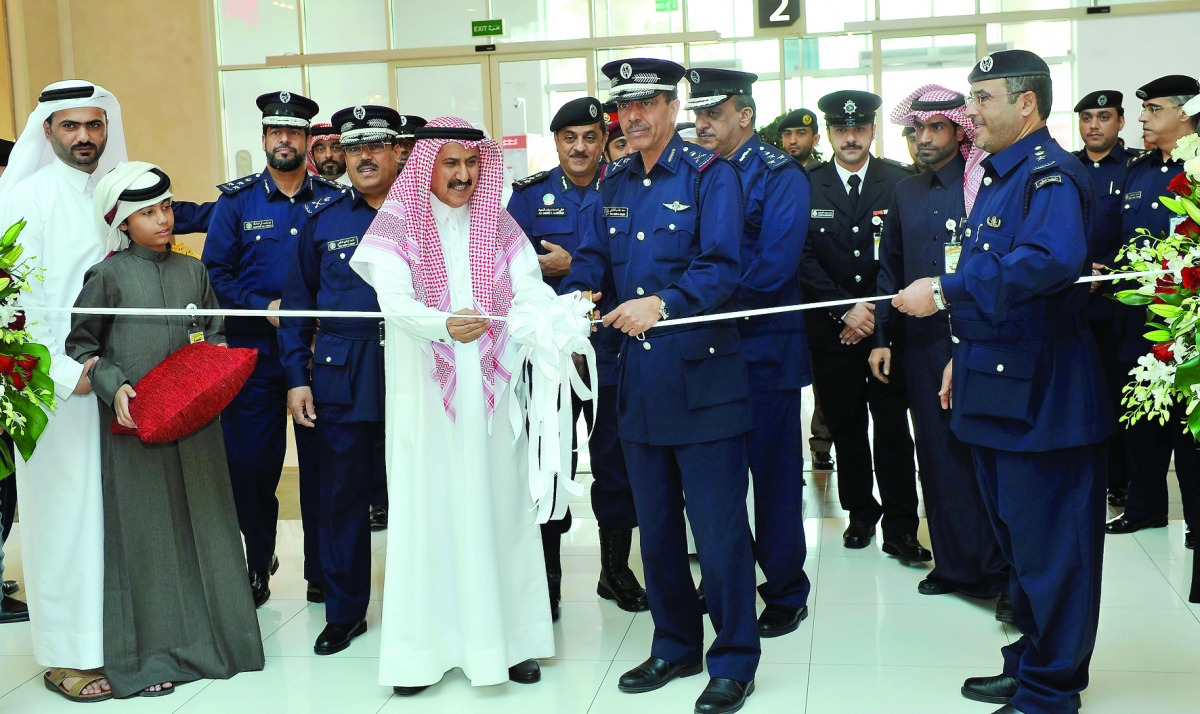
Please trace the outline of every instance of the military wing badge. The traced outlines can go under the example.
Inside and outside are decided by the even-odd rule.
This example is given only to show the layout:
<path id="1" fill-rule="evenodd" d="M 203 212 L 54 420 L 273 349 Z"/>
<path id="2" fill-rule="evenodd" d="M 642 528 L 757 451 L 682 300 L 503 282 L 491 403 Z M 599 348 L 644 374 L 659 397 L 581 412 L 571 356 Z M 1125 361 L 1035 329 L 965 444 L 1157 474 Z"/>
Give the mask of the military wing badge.
<path id="1" fill-rule="evenodd" d="M 682 204 L 676 199 L 673 203 L 663 203 L 664 207 L 669 209 L 675 212 L 680 212 L 689 208 L 690 208 L 690 205 Z"/>

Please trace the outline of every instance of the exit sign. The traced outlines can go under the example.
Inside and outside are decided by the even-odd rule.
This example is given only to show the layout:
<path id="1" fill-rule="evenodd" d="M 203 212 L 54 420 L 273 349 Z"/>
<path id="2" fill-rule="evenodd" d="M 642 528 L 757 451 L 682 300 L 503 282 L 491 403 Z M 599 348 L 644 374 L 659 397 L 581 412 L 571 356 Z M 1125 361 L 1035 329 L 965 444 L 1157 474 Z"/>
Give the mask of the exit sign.
<path id="1" fill-rule="evenodd" d="M 679 9 L 678 4 L 678 0 L 655 0 L 655 10 L 659 12 L 667 12 L 676 11 Z"/>
<path id="2" fill-rule="evenodd" d="M 497 19 L 491 20 L 472 21 L 471 24 L 472 37 L 503 35 L 503 19 Z"/>

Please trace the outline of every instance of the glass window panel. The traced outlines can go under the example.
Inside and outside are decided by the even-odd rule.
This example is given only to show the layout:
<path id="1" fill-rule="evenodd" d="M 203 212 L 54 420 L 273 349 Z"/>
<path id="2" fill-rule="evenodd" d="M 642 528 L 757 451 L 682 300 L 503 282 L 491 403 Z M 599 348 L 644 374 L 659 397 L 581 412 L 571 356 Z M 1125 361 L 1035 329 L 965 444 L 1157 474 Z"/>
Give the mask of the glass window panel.
<path id="1" fill-rule="evenodd" d="M 386 0 L 304 0 L 305 50 L 307 54 L 378 50 L 388 50 L 386 11 Z"/>
<path id="2" fill-rule="evenodd" d="M 886 157 L 906 163 L 912 162 L 907 150 L 907 143 L 899 137 L 900 127 L 890 122 L 890 116 L 895 107 L 914 90 L 925 84 L 939 84 L 953 90 L 965 93 L 969 90 L 967 77 L 976 60 L 976 39 L 974 33 L 963 34 L 881 39 L 880 44 L 884 64 L 881 96 L 883 104 L 877 118 L 877 145 L 881 143 Z M 879 133 L 884 137 L 880 143 Z"/>
<path id="3" fill-rule="evenodd" d="M 980 7 L 979 12 L 983 13 L 1004 12 L 1069 8 L 1072 4 L 1071 0 L 979 0 Z"/>
<path id="4" fill-rule="evenodd" d="M 1010 48 L 1019 48 L 1028 50 L 1045 58 L 1052 57 L 1062 57 L 1071 54 L 1072 46 L 1071 21 L 1054 21 L 1004 24 L 1000 25 L 1000 41 Z M 989 32 L 989 43 L 992 37 Z"/>
<path id="5" fill-rule="evenodd" d="M 880 18 L 884 20 L 894 19 L 936 17 L 963 15 L 973 15 L 975 11 L 975 0 L 879 0 Z"/>
<path id="6" fill-rule="evenodd" d="M 505 25 L 505 39 L 509 41 L 544 41 L 589 38 L 588 0 L 491 0 L 492 18 L 503 18 Z M 486 0 L 478 0 L 479 5 L 486 7 Z"/>
<path id="7" fill-rule="evenodd" d="M 499 63 L 499 72 L 502 112 L 500 129 L 504 136 L 531 135 L 549 135 L 549 125 L 553 116 L 565 102 L 587 95 L 587 60 L 581 57 L 550 60 L 508 61 Z"/>
<path id="8" fill-rule="evenodd" d="M 608 91 L 612 82 L 603 74 L 602 69 L 605 64 L 618 59 L 637 58 L 650 58 L 667 59 L 684 65 L 684 49 L 682 44 L 672 44 L 618 49 L 614 50 L 597 50 L 596 55 L 597 86 L 600 100 L 607 101 Z M 680 97 L 684 97 L 686 93 L 686 81 L 681 80 L 679 85 Z"/>
<path id="9" fill-rule="evenodd" d="M 482 64 L 472 63 L 459 65 L 446 65 L 426 67 L 400 67 L 396 69 L 397 102 L 406 114 L 416 114 L 429 120 L 445 116 L 455 116 L 465 120 L 493 135 L 492 128 L 487 126 L 482 83 Z M 429 91 L 429 87 L 436 87 L 439 91 Z"/>
<path id="10" fill-rule="evenodd" d="M 843 30 L 846 22 L 861 22 L 874 19 L 874 0 L 843 0 L 839 2 L 823 2 L 819 0 L 811 0 L 805 3 L 806 31 L 810 33 L 825 32 L 838 32 Z"/>
<path id="11" fill-rule="evenodd" d="M 689 48 L 691 66 L 723 68 L 752 72 L 760 77 L 754 84 L 753 93 L 756 105 L 756 125 L 761 126 L 768 123 L 781 113 L 781 89 L 780 85 L 779 40 L 693 44 Z M 688 112 L 688 121 L 692 121 L 695 116 Z"/>
<path id="12" fill-rule="evenodd" d="M 225 150 L 226 180 L 231 180 L 263 169 L 266 163 L 262 145 L 262 114 L 255 101 L 259 95 L 274 91 L 285 90 L 299 94 L 302 88 L 301 72 L 298 67 L 229 71 L 220 72 L 220 78 L 222 95 Z"/>
<path id="13" fill-rule="evenodd" d="M 394 49 L 483 44 L 487 37 L 475 38 L 471 37 L 471 21 L 488 20 L 488 0 L 438 0 L 435 9 L 414 0 L 396 0 L 393 4 L 393 21 Z"/>
<path id="14" fill-rule="evenodd" d="M 684 0 L 674 0 L 675 10 L 657 10 L 660 1 L 669 7 L 672 0 L 595 0 L 595 34 L 599 37 L 670 33 L 682 32 L 684 28 L 682 8 Z"/>
<path id="15" fill-rule="evenodd" d="M 220 63 L 224 65 L 251 64 L 262 64 L 268 56 L 300 53 L 298 12 L 296 5 L 301 0 L 266 0 L 259 2 L 248 0 L 217 0 L 217 28 Z"/>
<path id="16" fill-rule="evenodd" d="M 368 64 L 318 65 L 310 67 L 308 85 L 311 98 L 318 102 L 321 108 L 319 115 L 320 121 L 329 121 L 332 114 L 343 108 L 369 104 L 393 106 L 389 93 L 388 68 L 386 63 L 370 63 Z M 409 113 L 404 108 L 400 108 L 402 113 Z"/>
<path id="17" fill-rule="evenodd" d="M 755 30 L 757 9 L 755 0 L 686 0 L 688 13 L 688 31 L 719 31 L 724 37 L 746 37 L 753 36 Z"/>

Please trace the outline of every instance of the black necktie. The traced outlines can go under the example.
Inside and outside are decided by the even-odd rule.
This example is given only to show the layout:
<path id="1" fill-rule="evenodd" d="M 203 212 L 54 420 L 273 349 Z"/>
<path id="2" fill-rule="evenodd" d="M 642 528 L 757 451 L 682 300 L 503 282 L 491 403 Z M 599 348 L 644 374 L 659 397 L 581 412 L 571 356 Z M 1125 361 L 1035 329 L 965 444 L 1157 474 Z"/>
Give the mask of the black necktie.
<path id="1" fill-rule="evenodd" d="M 861 183 L 860 177 L 856 174 L 852 174 L 848 179 L 848 183 L 850 187 L 849 194 L 849 200 L 852 211 L 856 213 L 860 196 L 859 187 Z"/>

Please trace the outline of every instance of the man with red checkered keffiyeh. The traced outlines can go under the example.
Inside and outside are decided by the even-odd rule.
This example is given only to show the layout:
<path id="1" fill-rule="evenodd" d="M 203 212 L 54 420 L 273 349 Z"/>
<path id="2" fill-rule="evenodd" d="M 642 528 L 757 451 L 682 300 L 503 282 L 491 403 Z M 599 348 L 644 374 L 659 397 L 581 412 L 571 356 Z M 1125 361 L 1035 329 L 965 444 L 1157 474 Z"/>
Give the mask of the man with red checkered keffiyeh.
<path id="1" fill-rule="evenodd" d="M 997 598 L 996 618 L 1011 622 L 1011 600 L 1008 596 L 1009 569 L 987 517 L 968 446 L 950 432 L 950 412 L 940 408 L 938 397 L 944 365 L 950 360 L 951 332 L 948 319 L 919 319 L 901 314 L 887 301 L 877 303 L 875 345 L 870 357 L 873 375 L 882 382 L 900 379 L 907 391 L 932 547 L 937 559 L 934 569 L 918 584 L 918 592 L 927 596 L 958 592 L 976 598 Z M 928 169 L 896 184 L 884 224 L 879 256 L 878 295 L 893 294 L 916 279 L 954 272 L 964 239 L 971 235 L 965 223 L 982 177 L 982 159 L 989 155 L 974 145 L 975 128 L 965 114 L 965 98 L 961 93 L 933 84 L 918 88 L 893 110 L 892 123 L 914 128 L 918 154 Z"/>
<path id="2" fill-rule="evenodd" d="M 594 361 L 588 342 L 590 303 L 577 293 L 559 297 L 542 281 L 537 257 L 528 239 L 501 204 L 503 162 L 498 144 L 463 120 L 447 117 L 417 130 L 414 151 L 349 263 L 376 290 L 382 311 L 389 314 L 385 349 L 387 466 L 391 507 L 379 681 L 407 696 L 438 682 L 447 670 L 460 666 L 473 685 L 539 681 L 537 658 L 553 656 L 554 644 L 538 523 L 563 515 L 568 492 L 581 490 L 558 472 L 570 473 L 570 383 L 585 400 L 590 395 L 574 368 L 571 355 L 577 352 Z"/>
<path id="3" fill-rule="evenodd" d="M 348 186 L 352 185 L 346 173 L 346 159 L 340 144 L 340 132 L 327 122 L 316 122 L 311 125 L 306 162 L 307 171 L 311 174 L 318 175 L 329 180 Z"/>

